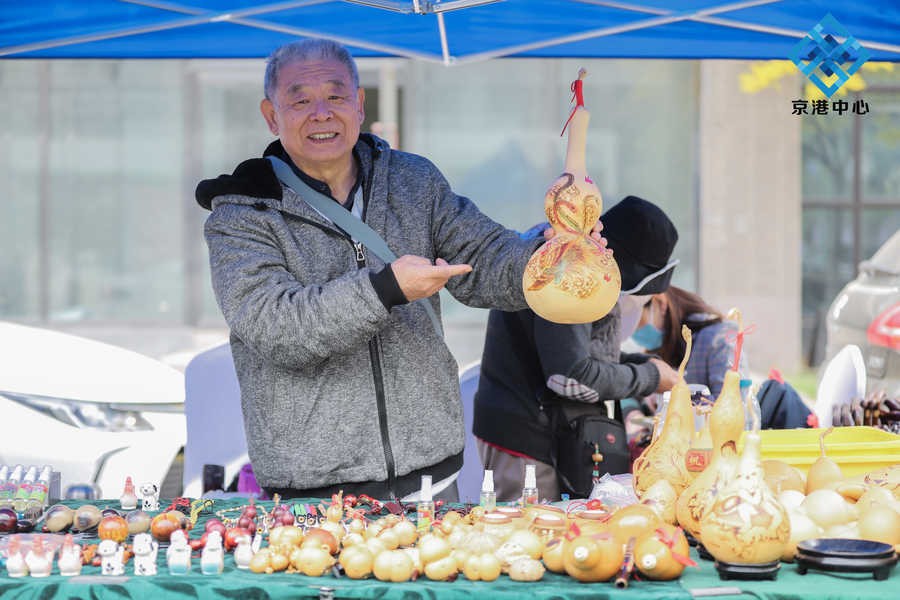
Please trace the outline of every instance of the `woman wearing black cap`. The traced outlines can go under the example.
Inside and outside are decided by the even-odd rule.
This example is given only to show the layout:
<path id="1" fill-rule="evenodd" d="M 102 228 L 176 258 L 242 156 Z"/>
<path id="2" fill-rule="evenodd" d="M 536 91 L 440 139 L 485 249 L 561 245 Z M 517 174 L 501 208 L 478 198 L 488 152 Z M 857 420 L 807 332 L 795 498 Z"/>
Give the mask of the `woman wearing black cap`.
<path id="1" fill-rule="evenodd" d="M 642 306 L 653 295 L 667 290 L 676 261 L 670 258 L 678 237 L 675 227 L 659 206 L 631 195 L 609 209 L 602 217 L 604 232 L 622 274 L 623 299 L 633 295 L 637 302 L 621 301 L 605 318 L 593 323 L 570 325 L 550 323 L 528 309 L 512 313 L 491 310 L 489 317 L 478 389 L 475 396 L 473 429 L 485 469 L 492 469 L 498 501 L 512 501 L 521 495 L 525 464 L 535 464 L 538 488 L 542 499 L 560 499 L 560 490 L 586 496 L 583 486 L 573 486 L 567 477 L 557 478 L 569 456 L 559 454 L 560 442 L 559 431 L 566 429 L 568 422 L 587 416 L 602 418 L 607 414 L 604 401 L 643 396 L 672 389 L 678 375 L 663 360 L 644 354 L 620 354 L 620 339 L 627 337 L 638 323 Z M 618 446 L 624 443 L 624 429 L 612 427 L 598 442 Z M 620 333 L 620 310 L 635 316 L 624 336 Z M 628 472 L 627 456 L 612 468 L 613 472 Z M 612 462 L 612 458 L 600 466 L 605 473 Z"/>

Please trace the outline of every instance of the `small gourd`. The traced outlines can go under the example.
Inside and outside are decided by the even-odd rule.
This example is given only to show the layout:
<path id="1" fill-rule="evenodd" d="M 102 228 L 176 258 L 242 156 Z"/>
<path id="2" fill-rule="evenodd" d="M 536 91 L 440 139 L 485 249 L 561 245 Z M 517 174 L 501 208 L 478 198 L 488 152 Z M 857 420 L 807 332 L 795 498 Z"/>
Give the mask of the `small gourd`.
<path id="1" fill-rule="evenodd" d="M 682 326 L 682 334 L 687 344 L 684 358 L 679 368 L 679 380 L 672 390 L 662 431 L 635 461 L 633 467 L 633 485 L 637 495 L 640 499 L 648 489 L 660 479 L 667 479 L 678 495 L 690 484 L 691 478 L 685 464 L 685 456 L 690 447 L 694 431 L 694 415 L 688 386 L 683 377 L 691 349 L 691 332 L 686 326 Z"/>
<path id="2" fill-rule="evenodd" d="M 634 549 L 634 559 L 636 568 L 648 579 L 664 581 L 674 579 L 680 576 L 686 566 L 696 566 L 695 562 L 689 558 L 689 545 L 682 529 L 668 525 L 664 525 L 639 537 L 636 541 Z"/>
<path id="3" fill-rule="evenodd" d="M 825 446 L 824 437 L 833 432 L 833 427 L 830 427 L 820 434 L 820 449 L 821 455 L 811 466 L 808 472 L 806 486 L 806 494 L 808 495 L 817 490 L 831 488 L 835 486 L 844 478 L 841 469 L 834 461 L 827 457 Z"/>
<path id="4" fill-rule="evenodd" d="M 545 195 L 545 213 L 555 233 L 554 237 L 535 252 L 527 263 L 523 276 L 523 289 L 527 303 L 535 313 L 552 322 L 569 324 L 593 322 L 605 316 L 616 303 L 621 287 L 621 275 L 612 254 L 592 238 L 590 234 L 602 211 L 602 199 L 599 189 L 586 172 L 585 155 L 587 129 L 590 116 L 583 103 L 582 80 L 587 72 L 582 68 L 573 86 L 577 103 L 567 124 L 569 132 L 564 172 L 553 183 Z"/>
<path id="5" fill-rule="evenodd" d="M 607 581 L 615 575 L 623 561 L 624 553 L 622 544 L 610 533 L 580 535 L 566 542 L 563 551 L 563 562 L 566 573 L 572 577 L 582 582 L 594 582 Z"/>

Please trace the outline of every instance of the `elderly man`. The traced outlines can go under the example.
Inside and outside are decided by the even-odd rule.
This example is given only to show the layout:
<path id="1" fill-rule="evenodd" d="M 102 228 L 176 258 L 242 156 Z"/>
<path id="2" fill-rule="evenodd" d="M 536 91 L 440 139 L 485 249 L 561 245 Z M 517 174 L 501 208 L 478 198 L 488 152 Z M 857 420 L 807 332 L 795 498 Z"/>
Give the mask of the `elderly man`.
<path id="1" fill-rule="evenodd" d="M 387 264 L 322 214 L 276 176 L 267 158 L 250 159 L 238 165 L 233 174 L 199 183 L 196 200 L 211 212 L 205 226 L 214 292 L 231 332 L 231 345 L 240 386 L 249 453 L 256 477 L 266 491 L 288 497 L 325 497 L 340 490 L 377 497 L 413 497 L 424 473 L 432 476 L 437 497 L 456 499 L 455 479 L 463 461 L 464 429 L 455 362 L 423 303 L 441 310 L 437 293 L 443 287 L 467 305 L 515 310 L 525 306 L 520 283 L 525 264 L 541 240 L 527 241 L 484 216 L 468 199 L 456 195 L 436 167 L 423 157 L 392 150 L 382 139 L 359 132 L 364 116 L 364 95 L 353 59 L 344 47 L 328 40 L 307 40 L 280 47 L 268 60 L 261 111 L 271 132 L 278 137 L 263 154 L 278 157 L 307 185 L 329 198 L 376 231 L 400 258 Z"/>

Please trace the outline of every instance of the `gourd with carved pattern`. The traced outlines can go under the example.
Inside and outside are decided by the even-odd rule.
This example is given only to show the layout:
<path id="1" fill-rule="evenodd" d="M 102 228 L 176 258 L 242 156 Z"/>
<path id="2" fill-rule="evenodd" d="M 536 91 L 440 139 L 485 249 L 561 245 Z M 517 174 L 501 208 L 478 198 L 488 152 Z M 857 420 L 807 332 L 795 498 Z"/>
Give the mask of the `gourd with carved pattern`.
<path id="1" fill-rule="evenodd" d="M 545 212 L 555 234 L 551 240 L 544 244 L 534 253 L 526 266 L 523 276 L 523 289 L 527 303 L 538 315 L 552 322 L 573 324 L 592 322 L 605 316 L 616 303 L 621 287 L 621 275 L 611 252 L 603 248 L 590 234 L 602 211 L 602 199 L 599 189 L 588 175 L 585 166 L 586 135 L 590 115 L 581 102 L 581 81 L 585 73 L 583 69 L 579 73 L 579 78 L 573 85 L 579 101 L 568 122 L 569 132 L 564 171 L 551 185 L 545 196 Z"/>

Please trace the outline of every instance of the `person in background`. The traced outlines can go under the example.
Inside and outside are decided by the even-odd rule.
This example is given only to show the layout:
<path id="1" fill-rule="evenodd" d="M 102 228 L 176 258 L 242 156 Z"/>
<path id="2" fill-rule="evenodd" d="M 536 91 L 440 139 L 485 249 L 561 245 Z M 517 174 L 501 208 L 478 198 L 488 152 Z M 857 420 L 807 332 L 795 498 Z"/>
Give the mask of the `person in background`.
<path id="1" fill-rule="evenodd" d="M 637 325 L 645 302 L 668 287 L 677 261 L 670 258 L 678 238 L 676 227 L 659 207 L 638 197 L 629 195 L 602 215 L 603 233 L 621 271 L 623 294 L 609 315 L 593 323 L 570 325 L 549 322 L 528 309 L 515 312 L 490 311 L 478 387 L 474 401 L 473 430 L 484 468 L 493 470 L 495 490 L 499 501 L 512 501 L 521 496 L 525 464 L 535 464 L 538 487 L 541 499 L 559 500 L 560 488 L 554 462 L 555 426 L 550 415 L 557 406 L 606 415 L 605 400 L 617 400 L 670 390 L 676 380 L 676 373 L 664 360 L 644 354 L 620 354 L 621 314 L 629 314 L 628 335 Z"/>
<path id="2" fill-rule="evenodd" d="M 692 350 L 685 371 L 685 381 L 689 384 L 701 384 L 707 386 L 713 399 L 720 393 L 726 371 L 733 365 L 737 328 L 736 323 L 725 320 L 722 314 L 696 294 L 675 286 L 670 286 L 664 291 L 654 294 L 643 303 L 636 331 L 631 336 L 631 340 L 646 351 L 657 355 L 672 367 L 677 368 L 683 359 L 686 347 L 681 331 L 682 325 L 686 325 L 692 332 Z M 740 371 L 747 374 L 746 345 L 741 358 Z"/>
<path id="3" fill-rule="evenodd" d="M 457 499 L 456 478 L 461 467 L 465 434 L 456 363 L 444 340 L 438 316 L 433 322 L 425 304 L 440 315 L 439 290 L 445 287 L 458 300 L 472 306 L 516 310 L 526 307 L 521 282 L 526 262 L 544 240 L 524 240 L 482 214 L 471 201 L 454 193 L 440 171 L 424 157 L 391 149 L 384 140 L 359 131 L 364 118 L 364 95 L 353 58 L 344 47 L 330 40 L 309 39 L 280 46 L 268 60 L 260 110 L 271 133 L 277 137 L 260 157 L 241 162 L 233 173 L 199 183 L 196 201 L 210 212 L 205 227 L 214 293 L 230 330 L 230 341 L 238 380 L 250 460 L 258 482 L 269 496 L 326 498 L 339 492 L 416 501 L 422 475 L 432 476 L 435 498 Z M 388 264 L 318 211 L 276 175 L 267 157 L 278 157 L 304 184 L 369 226 L 399 257 Z M 598 223 L 593 234 L 602 246 Z"/>

